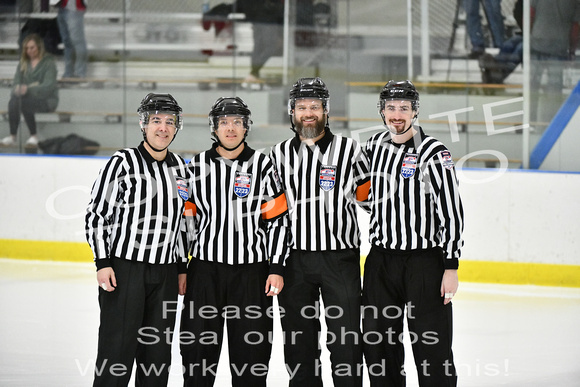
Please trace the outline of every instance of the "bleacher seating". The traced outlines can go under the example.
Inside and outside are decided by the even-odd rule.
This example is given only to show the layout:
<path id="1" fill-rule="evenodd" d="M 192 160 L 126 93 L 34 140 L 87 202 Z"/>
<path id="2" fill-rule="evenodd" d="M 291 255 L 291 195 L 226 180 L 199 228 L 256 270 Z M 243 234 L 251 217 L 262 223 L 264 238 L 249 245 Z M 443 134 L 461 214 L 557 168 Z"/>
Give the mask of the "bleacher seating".
<path id="1" fill-rule="evenodd" d="M 240 83 L 249 71 L 249 55 L 253 50 L 252 29 L 248 22 L 235 23 L 235 30 L 226 30 L 216 36 L 215 30 L 203 30 L 200 14 L 155 14 L 156 20 L 167 18 L 172 23 L 148 23 L 152 15 L 89 12 L 86 16 L 86 32 L 90 55 L 88 79 L 80 85 L 61 81 L 60 102 L 56 112 L 37 114 L 40 137 L 47 138 L 75 133 L 101 143 L 99 155 L 109 155 L 124 144 L 135 145 L 140 139 L 135 110 L 140 100 L 147 91 L 172 92 L 184 109 L 185 127 L 171 147 L 186 156 L 208 148 L 212 143 L 207 122 L 207 111 L 217 97 L 232 93 L 240 95 L 252 108 L 254 125 L 248 141 L 255 148 L 265 148 L 292 135 L 286 113 L 287 85 L 281 85 L 282 58 L 271 58 L 263 72 L 271 81 L 268 88 L 253 90 L 242 88 Z M 477 97 L 477 105 L 503 98 L 513 98 L 521 93 L 521 68 L 503 85 L 482 85 L 477 61 L 454 58 L 431 60 L 431 74 L 417 82 L 423 101 L 436 100 L 435 111 L 453 110 L 469 105 L 472 97 Z M 372 82 L 349 81 L 343 87 L 347 92 L 344 96 L 331 92 L 333 100 L 331 120 L 334 131 L 356 137 L 367 128 L 381 124 L 375 107 L 378 91 L 389 74 L 380 69 L 373 74 L 381 74 Z M 458 120 L 460 141 L 452 142 L 449 133 L 449 124 L 442 119 L 428 119 L 428 109 L 422 108 L 420 120 L 426 129 L 448 144 L 454 154 L 461 155 L 471 152 L 470 143 L 490 144 L 482 115 L 468 115 Z M 0 61 L 0 113 L 5 113 L 12 79 L 17 62 L 18 21 L 9 21 L 0 25 L 0 53 L 5 60 Z M 356 29 L 358 35 L 348 37 L 350 42 L 357 41 L 350 56 L 369 66 L 381 67 L 387 61 L 397 56 L 397 60 L 406 55 L 404 50 L 369 50 L 367 38 L 376 43 L 377 36 L 365 37 L 363 29 Z M 334 46 L 313 48 L 297 58 L 307 57 L 310 68 L 316 68 L 324 79 L 327 64 L 329 73 L 342 64 L 336 58 L 344 58 L 346 32 L 338 32 L 344 34 L 332 41 L 341 43 Z M 501 146 L 490 145 L 490 149 L 501 149 L 516 167 L 520 158 L 521 135 L 515 132 L 502 136 Z M 400 29 L 389 38 L 399 46 L 406 31 Z M 7 122 L 0 122 L 1 134 L 6 134 Z M 57 65 L 61 75 L 64 66 L 60 57 Z M 313 55 L 321 51 L 326 54 L 311 60 Z M 481 158 L 479 162 L 482 166 L 491 160 Z M 515 124 L 519 120 L 515 119 L 501 124 Z M 315 72 L 308 69 L 305 75 L 310 77 Z M 344 108 L 335 102 L 343 98 Z"/>
<path id="2" fill-rule="evenodd" d="M 132 13 L 128 14 L 87 12 L 85 19 L 85 34 L 90 54 L 103 60 L 132 58 L 146 60 L 163 56 L 176 59 L 200 60 L 205 59 L 207 55 L 231 53 L 235 50 L 238 55 L 252 53 L 253 45 L 251 24 L 239 21 L 244 19 L 244 14 L 232 14 L 231 19 L 237 21 L 217 34 L 213 26 L 207 30 L 203 29 L 200 13 L 186 14 L 160 13 L 155 14 L 143 13 Z M 56 18 L 56 13 L 41 13 L 37 14 L 21 15 L 20 19 L 3 21 L 0 26 L 0 50 L 4 55 L 13 54 L 17 51 L 20 29 L 27 18 Z"/>

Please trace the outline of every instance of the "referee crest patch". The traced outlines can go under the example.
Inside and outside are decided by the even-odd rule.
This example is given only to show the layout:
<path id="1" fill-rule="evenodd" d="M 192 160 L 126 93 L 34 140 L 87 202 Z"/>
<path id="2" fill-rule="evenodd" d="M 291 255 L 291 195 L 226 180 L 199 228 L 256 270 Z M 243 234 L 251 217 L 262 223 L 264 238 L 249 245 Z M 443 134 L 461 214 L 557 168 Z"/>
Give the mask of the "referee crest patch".
<path id="1" fill-rule="evenodd" d="M 184 200 L 188 200 L 189 196 L 188 184 L 186 179 L 182 178 L 183 177 L 175 176 L 177 191 L 180 197 Z"/>
<path id="2" fill-rule="evenodd" d="M 324 191 L 328 191 L 334 188 L 336 179 L 336 166 L 326 166 L 322 165 L 320 169 L 319 180 L 319 185 Z"/>
<path id="3" fill-rule="evenodd" d="M 445 168 L 450 170 L 454 168 L 454 164 L 450 151 L 446 150 L 441 152 L 440 153 L 442 161 L 442 164 Z"/>
<path id="4" fill-rule="evenodd" d="M 246 197 L 249 193 L 251 188 L 252 178 L 252 174 L 243 172 L 236 171 L 236 174 L 234 182 L 234 191 L 235 195 L 241 198 Z"/>
<path id="5" fill-rule="evenodd" d="M 415 154 L 406 153 L 403 162 L 401 170 L 401 174 L 403 178 L 408 178 L 413 176 L 416 170 L 417 164 L 417 160 L 418 156 L 419 155 Z"/>

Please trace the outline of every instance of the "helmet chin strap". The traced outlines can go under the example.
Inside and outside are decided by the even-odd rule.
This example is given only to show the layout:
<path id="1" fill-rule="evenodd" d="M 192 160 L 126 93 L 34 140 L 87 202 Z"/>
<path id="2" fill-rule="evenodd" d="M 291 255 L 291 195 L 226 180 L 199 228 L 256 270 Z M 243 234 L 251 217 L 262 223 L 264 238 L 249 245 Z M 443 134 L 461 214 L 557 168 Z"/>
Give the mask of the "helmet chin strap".
<path id="1" fill-rule="evenodd" d="M 148 140 L 145 132 L 142 128 L 142 132 L 144 140 L 149 146 L 152 149 L 156 152 L 162 152 L 166 150 L 171 144 L 175 139 L 177 132 L 174 135 L 172 140 L 171 141 L 165 148 L 161 149 L 155 148 Z"/>
<path id="2" fill-rule="evenodd" d="M 294 121 L 293 116 L 290 116 L 291 126 L 291 131 L 292 131 L 296 134 L 298 134 L 297 130 L 296 132 Z"/>
<path id="3" fill-rule="evenodd" d="M 243 144 L 244 144 L 248 134 L 248 130 L 246 128 L 246 131 L 242 140 L 235 147 L 229 148 L 223 145 L 216 134 L 215 133 L 212 133 L 214 137 L 214 141 L 216 141 L 218 145 L 219 146 L 223 148 L 229 152 L 233 151 L 237 149 Z"/>

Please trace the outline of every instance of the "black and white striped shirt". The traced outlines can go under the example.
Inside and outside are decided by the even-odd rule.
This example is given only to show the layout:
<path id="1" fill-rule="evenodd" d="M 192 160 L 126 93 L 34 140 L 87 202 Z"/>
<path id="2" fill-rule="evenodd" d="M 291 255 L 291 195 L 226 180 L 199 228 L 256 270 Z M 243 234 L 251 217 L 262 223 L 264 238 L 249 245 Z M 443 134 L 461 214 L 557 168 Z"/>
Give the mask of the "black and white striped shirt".
<path id="1" fill-rule="evenodd" d="M 188 179 L 188 171 L 185 161 L 179 156 L 169 152 L 164 161 L 157 161 L 147 152 L 142 143 L 136 148 L 126 149 L 117 151 L 103 168 L 94 184 L 86 216 L 86 238 L 93 252 L 95 261 L 98 269 L 109 266 L 112 257 L 154 264 L 170 264 L 187 258 L 187 232 L 183 215 L 185 204 L 189 194 Z"/>
<path id="2" fill-rule="evenodd" d="M 217 143 L 212 148 L 194 157 L 189 164 L 191 175 L 191 195 L 189 200 L 192 204 L 185 214 L 194 215 L 195 228 L 191 251 L 192 259 L 235 265 L 270 261 L 270 273 L 282 275 L 284 262 L 289 253 L 288 218 L 286 199 L 273 164 L 267 156 L 252 149 L 246 144 L 241 154 L 234 160 L 222 158 L 216 151 Z"/>
<path id="3" fill-rule="evenodd" d="M 356 202 L 368 199 L 368 161 L 358 143 L 350 138 L 334 135 L 327 129 L 324 137 L 311 146 L 304 144 L 298 136 L 275 145 L 269 153 L 281 177 L 288 203 L 293 239 L 293 249 L 307 251 L 320 251 L 356 248 L 360 247 L 360 237 L 356 212 Z"/>
<path id="4" fill-rule="evenodd" d="M 389 132 L 385 131 L 372 136 L 366 143 L 366 152 L 370 162 L 371 176 L 371 184 L 369 198 L 371 210 L 370 237 L 371 246 L 377 246 L 391 250 L 405 250 L 426 249 L 438 246 L 443 249 L 446 259 L 445 268 L 456 269 L 462 245 L 463 212 L 454 165 L 449 150 L 435 138 L 426 135 L 419 127 L 414 137 L 404 144 L 393 143 Z"/>

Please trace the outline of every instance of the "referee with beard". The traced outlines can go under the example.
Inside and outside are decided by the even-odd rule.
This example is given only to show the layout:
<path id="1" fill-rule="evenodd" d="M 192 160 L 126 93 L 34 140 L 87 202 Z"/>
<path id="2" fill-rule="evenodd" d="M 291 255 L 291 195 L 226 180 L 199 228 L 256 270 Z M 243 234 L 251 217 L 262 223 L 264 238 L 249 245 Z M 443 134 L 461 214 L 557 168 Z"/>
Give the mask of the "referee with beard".
<path id="1" fill-rule="evenodd" d="M 328 329 L 327 344 L 331 356 L 334 387 L 362 386 L 362 356 L 360 324 L 361 287 L 360 268 L 360 239 L 355 204 L 367 200 L 369 185 L 368 162 L 358 143 L 349 138 L 334 135 L 330 130 L 328 122 L 329 104 L 329 92 L 324 82 L 318 78 L 300 78 L 293 86 L 289 94 L 288 111 L 295 137 L 274 146 L 270 155 L 280 175 L 287 199 L 293 239 L 292 249 L 286 265 L 284 291 L 277 297 L 284 312 L 281 322 L 285 337 L 285 358 L 287 369 L 292 377 L 289 386 L 322 386 L 320 363 L 320 294 L 324 304 Z"/>

